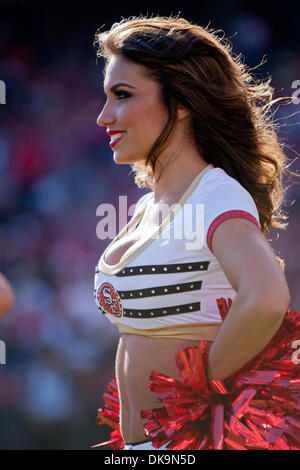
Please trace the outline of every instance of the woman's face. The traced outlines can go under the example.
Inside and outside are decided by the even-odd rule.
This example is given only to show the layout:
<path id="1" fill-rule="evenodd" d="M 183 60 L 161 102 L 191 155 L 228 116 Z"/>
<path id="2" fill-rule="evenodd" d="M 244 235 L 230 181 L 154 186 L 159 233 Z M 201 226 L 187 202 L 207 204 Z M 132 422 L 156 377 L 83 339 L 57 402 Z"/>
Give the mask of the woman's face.
<path id="1" fill-rule="evenodd" d="M 104 90 L 107 96 L 106 102 L 97 120 L 97 125 L 107 127 L 107 132 L 118 131 L 122 134 L 110 135 L 110 145 L 114 152 L 114 159 L 117 164 L 132 164 L 141 161 L 145 161 L 152 146 L 161 133 L 168 120 L 168 112 L 161 100 L 159 92 L 159 85 L 152 79 L 146 76 L 143 67 L 127 60 L 115 54 L 110 60 L 107 68 L 104 83 Z"/>

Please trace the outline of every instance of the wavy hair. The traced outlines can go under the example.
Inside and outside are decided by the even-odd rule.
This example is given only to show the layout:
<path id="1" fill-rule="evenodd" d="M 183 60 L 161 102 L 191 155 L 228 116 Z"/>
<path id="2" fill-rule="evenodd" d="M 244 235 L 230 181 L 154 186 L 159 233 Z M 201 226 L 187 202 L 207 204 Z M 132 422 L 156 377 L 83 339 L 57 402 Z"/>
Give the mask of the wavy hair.
<path id="1" fill-rule="evenodd" d="M 140 16 L 122 20 L 113 24 L 110 30 L 101 32 L 101 28 L 97 30 L 94 41 L 97 57 L 103 57 L 106 61 L 104 75 L 110 58 L 114 55 L 119 55 L 128 60 L 146 67 L 145 71 L 160 85 L 161 97 L 168 111 L 169 119 L 161 134 L 153 145 L 145 161 L 130 165 L 135 173 L 135 182 L 139 188 L 145 187 L 154 188 L 153 174 L 161 152 L 166 148 L 176 121 L 177 102 L 189 110 L 190 120 L 190 128 L 195 144 L 205 161 L 223 169 L 229 175 L 237 180 L 253 197 L 258 210 L 262 232 L 266 238 L 271 226 L 282 229 L 287 229 L 287 216 L 281 210 L 284 194 L 282 179 L 284 174 L 300 176 L 287 169 L 287 158 L 277 136 L 278 125 L 274 121 L 271 106 L 284 98 L 273 99 L 274 89 L 270 86 L 271 78 L 258 80 L 243 63 L 241 54 L 233 56 L 231 43 L 227 39 L 216 36 L 219 31 L 196 25 L 180 17 L 146 17 Z M 284 271 L 284 261 L 277 256 L 280 266 Z"/>

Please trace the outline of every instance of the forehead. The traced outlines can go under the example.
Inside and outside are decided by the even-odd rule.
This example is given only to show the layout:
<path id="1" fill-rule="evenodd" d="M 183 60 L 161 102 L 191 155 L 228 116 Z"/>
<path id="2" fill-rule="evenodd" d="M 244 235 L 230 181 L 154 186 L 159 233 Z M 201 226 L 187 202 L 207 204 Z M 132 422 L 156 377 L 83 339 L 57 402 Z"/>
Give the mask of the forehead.
<path id="1" fill-rule="evenodd" d="M 125 82 L 130 84 L 137 87 L 139 83 L 145 85 L 145 82 L 154 82 L 146 76 L 146 71 L 143 66 L 127 60 L 120 56 L 114 55 L 110 59 L 106 66 L 104 82 L 104 87 L 106 90 L 118 82 Z"/>

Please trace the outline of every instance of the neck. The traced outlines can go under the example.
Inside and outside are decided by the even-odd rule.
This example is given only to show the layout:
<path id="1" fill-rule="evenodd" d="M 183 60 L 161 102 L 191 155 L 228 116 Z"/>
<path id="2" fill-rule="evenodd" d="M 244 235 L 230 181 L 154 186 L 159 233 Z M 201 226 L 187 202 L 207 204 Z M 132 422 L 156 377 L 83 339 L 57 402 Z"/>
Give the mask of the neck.
<path id="1" fill-rule="evenodd" d="M 186 150 L 180 154 L 180 157 L 172 158 L 166 158 L 162 159 L 161 166 L 157 165 L 154 174 L 154 199 L 155 203 L 162 202 L 167 202 L 171 200 L 177 201 L 196 177 L 208 164 L 201 156 L 198 152 L 194 152 Z M 161 171 L 161 175 L 158 181 L 158 178 Z"/>

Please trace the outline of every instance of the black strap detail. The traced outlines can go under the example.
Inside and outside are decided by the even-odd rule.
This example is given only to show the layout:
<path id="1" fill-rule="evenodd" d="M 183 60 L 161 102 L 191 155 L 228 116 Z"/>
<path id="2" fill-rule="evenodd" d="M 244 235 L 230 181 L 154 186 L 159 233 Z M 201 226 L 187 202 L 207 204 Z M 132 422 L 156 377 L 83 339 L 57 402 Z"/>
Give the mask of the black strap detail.
<path id="1" fill-rule="evenodd" d="M 130 318 L 152 318 L 165 316 L 170 315 L 186 313 L 200 310 L 200 302 L 192 303 L 163 308 L 155 309 L 140 309 L 136 310 L 132 309 L 123 309 L 123 316 Z"/>
<path id="2" fill-rule="evenodd" d="M 184 272 L 195 271 L 207 271 L 210 261 L 202 261 L 204 262 L 188 263 L 171 264 L 161 265 L 150 265 L 136 266 L 122 269 L 119 273 L 118 272 L 115 276 L 121 277 L 137 275 L 152 274 L 160 274 Z M 98 265 L 95 268 L 95 273 L 100 272 Z"/>
<path id="3" fill-rule="evenodd" d="M 209 261 L 205 261 L 201 262 L 196 262 L 174 264 L 158 265 L 150 265 L 130 267 L 125 268 L 115 275 L 121 277 L 138 275 L 153 274 L 165 274 L 185 272 L 200 271 L 206 271 L 210 263 Z"/>
<path id="4" fill-rule="evenodd" d="M 133 299 L 158 296 L 184 292 L 188 292 L 196 290 L 200 290 L 202 285 L 202 281 L 195 282 L 190 282 L 181 284 L 177 284 L 161 286 L 147 288 L 129 291 L 117 291 L 121 299 Z"/>

